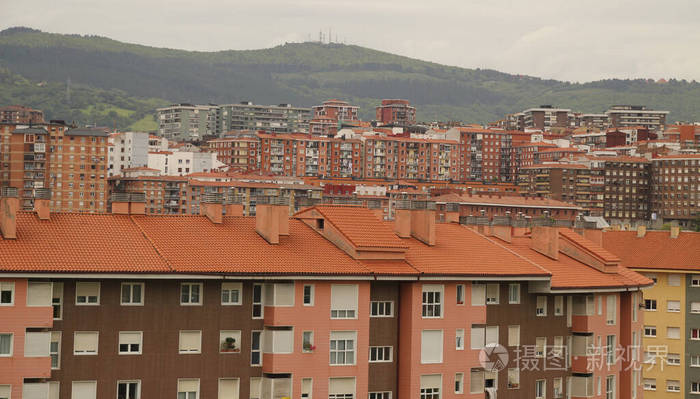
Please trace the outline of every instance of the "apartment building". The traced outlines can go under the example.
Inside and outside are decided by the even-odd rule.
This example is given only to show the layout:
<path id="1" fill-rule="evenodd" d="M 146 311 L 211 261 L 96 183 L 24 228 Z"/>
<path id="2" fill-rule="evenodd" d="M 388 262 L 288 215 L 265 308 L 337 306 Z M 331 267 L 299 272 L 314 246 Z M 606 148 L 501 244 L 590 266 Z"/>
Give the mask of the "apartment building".
<path id="1" fill-rule="evenodd" d="M 531 196 L 502 195 L 498 194 L 490 195 L 466 193 L 461 195 L 455 194 L 448 194 L 432 197 L 437 205 L 437 209 L 440 219 L 447 221 L 457 221 L 462 217 L 480 217 L 482 221 L 489 223 L 499 217 L 509 217 L 538 218 L 547 217 L 559 221 L 573 222 L 582 210 L 579 206 L 569 203 L 548 198 Z"/>
<path id="2" fill-rule="evenodd" d="M 536 108 L 530 108 L 523 111 L 523 125 L 525 129 L 532 129 L 544 131 L 549 131 L 553 128 L 566 128 L 573 127 L 573 114 L 571 109 L 558 108 L 551 105 L 542 105 Z"/>
<path id="3" fill-rule="evenodd" d="M 182 103 L 156 109 L 156 116 L 159 126 L 158 131 L 159 135 L 173 141 L 196 141 L 201 140 L 207 136 L 218 135 L 217 124 L 217 116 L 218 106 L 214 105 L 198 105 Z"/>
<path id="4" fill-rule="evenodd" d="M 217 159 L 217 153 L 202 151 L 197 148 L 189 151 L 184 150 L 162 151 L 152 152 L 148 153 L 148 160 L 147 167 L 159 171 L 160 174 L 174 176 L 184 176 L 195 173 L 204 173 L 217 171 L 226 165 Z"/>
<path id="5" fill-rule="evenodd" d="M 9 106 L 0 107 L 0 123 L 22 124 L 20 125 L 40 124 L 44 123 L 44 116 L 43 111 L 20 105 L 13 105 Z"/>
<path id="6" fill-rule="evenodd" d="M 313 118 L 309 123 L 309 132 L 315 136 L 321 135 L 326 136 L 333 136 L 337 133 L 339 126 L 339 122 L 348 122 L 359 121 L 358 115 L 359 107 L 351 105 L 347 102 L 335 99 L 325 101 L 320 105 L 312 106 Z"/>
<path id="7" fill-rule="evenodd" d="M 376 121 L 381 125 L 385 125 L 408 126 L 415 125 L 416 121 L 416 107 L 411 106 L 409 100 L 395 99 L 385 99 L 381 101 L 381 105 L 376 107 Z"/>
<path id="8" fill-rule="evenodd" d="M 646 106 L 634 105 L 613 105 L 605 113 L 608 117 L 611 126 L 617 128 L 641 126 L 655 132 L 663 131 L 669 111 L 661 111 L 648 109 Z"/>
<path id="9" fill-rule="evenodd" d="M 615 222 L 644 221 L 649 220 L 651 216 L 651 162 L 645 158 L 622 156 L 608 158 L 604 156 L 605 172 L 605 182 L 604 215 L 607 220 Z"/>
<path id="10" fill-rule="evenodd" d="M 652 159 L 651 169 L 652 177 L 652 195 L 651 202 L 652 218 L 665 222 L 670 221 L 676 221 L 682 226 L 688 226 L 691 220 L 697 217 L 700 213 L 700 155 L 694 154 L 686 155 L 669 155 Z"/>
<path id="11" fill-rule="evenodd" d="M 121 132 L 111 134 L 108 139 L 108 176 L 119 175 L 122 170 L 137 167 L 143 167 L 148 165 L 148 155 L 150 144 L 150 137 L 149 133 L 143 132 Z"/>
<path id="12" fill-rule="evenodd" d="M 5 187 L 13 187 L 19 189 L 22 209 L 32 209 L 38 190 L 43 191 L 39 196 L 51 195 L 51 208 L 56 211 L 75 212 L 104 212 L 107 168 L 107 144 L 108 134 L 104 128 L 74 128 L 61 123 L 50 123 L 30 127 L 10 124 L 0 125 L 1 147 L 2 159 L 0 184 Z"/>
<path id="13" fill-rule="evenodd" d="M 295 107 L 290 104 L 268 105 L 258 105 L 248 101 L 244 101 L 237 104 L 226 104 L 218 106 L 217 111 L 218 124 L 217 127 L 217 135 L 221 135 L 225 132 L 236 130 L 248 130 L 255 131 L 262 130 L 270 132 L 285 133 L 309 133 L 309 122 L 311 118 L 311 108 Z"/>
<path id="14" fill-rule="evenodd" d="M 642 331 L 639 290 L 653 282 L 619 264 L 619 259 L 596 244 L 600 231 L 579 231 L 548 226 L 516 227 L 505 221 L 484 226 L 437 223 L 431 203 L 419 201 L 400 211 L 394 224 L 379 221 L 370 209 L 348 206 L 315 206 L 287 218 L 287 206 L 273 201 L 260 205 L 255 218 L 225 216 L 218 201 L 207 202 L 202 217 L 146 216 L 143 203 L 124 197 L 112 207 L 113 215 L 48 214 L 45 202 L 38 202 L 36 212 L 17 211 L 17 199 L 7 195 L 2 200 L 0 249 L 7 254 L 23 254 L 0 259 L 0 316 L 8 322 L 0 333 L 0 371 L 0 388 L 14 397 L 81 398 L 111 397 L 262 398 L 294 397 L 365 398 L 540 398 L 587 397 L 636 398 L 642 392 L 636 352 L 621 358 L 614 354 L 634 346 Z M 495 367 L 484 355 L 498 343 L 508 357 Z M 115 241 L 129 251 L 114 251 Z"/>
<path id="15" fill-rule="evenodd" d="M 644 226 L 639 226 L 637 231 L 610 231 L 603 234 L 603 244 L 605 248 L 618 254 L 624 265 L 643 274 L 654 281 L 654 286 L 644 289 L 644 324 L 642 347 L 644 363 L 643 381 L 644 399 L 692 397 L 700 393 L 700 276 L 700 258 L 696 249 L 700 247 L 700 233 L 681 231 L 675 226 L 670 231 L 647 231 Z"/>
<path id="16" fill-rule="evenodd" d="M 609 125 L 609 119 L 607 114 L 589 113 L 574 113 L 575 121 L 575 125 L 578 127 L 585 127 L 599 129 L 606 129 Z"/>
<path id="17" fill-rule="evenodd" d="M 230 169 L 242 172 L 260 170 L 260 152 L 259 139 L 254 135 L 244 135 L 246 136 L 228 137 L 221 138 L 208 141 L 208 150 L 216 154 L 217 160 L 230 167 Z"/>
<path id="18" fill-rule="evenodd" d="M 521 168 L 519 176 L 518 185 L 522 193 L 538 196 L 575 204 L 583 209 L 586 214 L 597 216 L 602 213 L 603 203 L 591 186 L 591 168 L 582 164 L 560 162 L 540 164 Z"/>

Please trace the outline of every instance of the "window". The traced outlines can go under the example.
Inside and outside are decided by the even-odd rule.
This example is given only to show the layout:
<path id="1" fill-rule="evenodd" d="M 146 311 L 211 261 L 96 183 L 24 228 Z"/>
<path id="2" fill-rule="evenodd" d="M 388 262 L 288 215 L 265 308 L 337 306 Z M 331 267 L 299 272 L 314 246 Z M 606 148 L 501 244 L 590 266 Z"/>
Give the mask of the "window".
<path id="1" fill-rule="evenodd" d="M 498 334 L 499 330 L 498 326 L 487 326 L 485 329 L 485 343 L 486 345 L 491 344 L 498 344 Z"/>
<path id="2" fill-rule="evenodd" d="M 202 298 L 201 294 L 202 290 L 202 283 L 181 283 L 181 288 L 180 305 L 202 305 Z"/>
<path id="3" fill-rule="evenodd" d="M 484 373 L 483 369 L 481 370 L 475 369 L 471 369 L 470 374 L 470 393 L 475 394 L 479 394 L 484 392 Z"/>
<path id="4" fill-rule="evenodd" d="M 690 366 L 693 367 L 700 367 L 700 355 L 690 355 Z"/>
<path id="5" fill-rule="evenodd" d="M 700 275 L 693 275 L 691 278 L 691 286 L 694 287 L 700 287 Z"/>
<path id="6" fill-rule="evenodd" d="M 313 337 L 313 332 L 311 331 L 304 331 L 302 334 L 302 352 L 304 352 L 309 353 L 314 351 L 315 349 Z"/>
<path id="7" fill-rule="evenodd" d="M 520 302 L 520 284 L 516 283 L 512 283 L 514 284 L 509 284 L 509 303 L 512 304 L 519 304 Z"/>
<path id="8" fill-rule="evenodd" d="M 680 286 L 681 284 L 681 275 L 679 274 L 669 274 L 668 277 L 668 285 L 671 286 Z"/>
<path id="9" fill-rule="evenodd" d="M 465 286 L 462 284 L 457 284 L 456 287 L 456 304 L 458 305 L 462 305 L 464 304 L 465 296 Z"/>
<path id="10" fill-rule="evenodd" d="M 645 310 L 650 311 L 656 311 L 657 309 L 657 301 L 653 299 L 645 299 L 645 303 L 644 301 L 645 306 Z"/>
<path id="11" fill-rule="evenodd" d="M 680 381 L 678 380 L 667 380 L 666 383 L 667 391 L 670 392 L 680 392 Z"/>
<path id="12" fill-rule="evenodd" d="M 0 399 L 10 399 L 11 395 L 11 385 L 0 385 Z"/>
<path id="13" fill-rule="evenodd" d="M 518 389 L 519 387 L 519 369 L 517 368 L 508 368 L 508 373 L 507 388 L 512 389 Z"/>
<path id="14" fill-rule="evenodd" d="M 13 352 L 13 334 L 9 333 L 2 333 L 0 336 L 0 357 L 11 357 Z"/>
<path id="15" fill-rule="evenodd" d="M 463 392 L 464 373 L 456 373 L 455 376 L 455 393 L 458 394 L 462 394 Z"/>
<path id="16" fill-rule="evenodd" d="M 249 382 L 250 392 L 250 399 L 258 399 L 261 397 L 262 385 L 262 378 L 260 377 L 251 377 Z"/>
<path id="17" fill-rule="evenodd" d="M 422 375 L 420 378 L 420 399 L 440 399 L 441 395 L 440 394 L 442 382 L 442 376 L 438 374 L 439 375 Z"/>
<path id="18" fill-rule="evenodd" d="M 329 378 L 329 388 L 328 390 L 329 394 L 329 399 L 354 399 L 355 393 L 355 377 L 343 377 L 341 378 Z"/>
<path id="19" fill-rule="evenodd" d="M 508 326 L 508 346 L 515 347 L 519 346 L 520 344 L 520 326 L 518 325 L 511 325 L 513 326 Z"/>
<path id="20" fill-rule="evenodd" d="M 391 391 L 385 391 L 381 392 L 369 392 L 368 398 L 371 399 L 391 399 Z"/>
<path id="21" fill-rule="evenodd" d="M 643 381 L 643 389 L 646 390 L 650 390 L 655 391 L 656 389 L 656 379 L 646 378 Z"/>
<path id="22" fill-rule="evenodd" d="M 700 302 L 691 302 L 691 307 L 690 312 L 693 313 L 700 313 Z"/>
<path id="23" fill-rule="evenodd" d="M 691 340 L 700 340 L 700 329 L 696 328 L 693 328 L 690 330 L 691 334 Z"/>
<path id="24" fill-rule="evenodd" d="M 485 330 L 486 330 L 485 326 L 477 325 L 472 325 L 471 330 L 471 349 L 476 349 L 481 350 L 485 345 Z"/>
<path id="25" fill-rule="evenodd" d="M 256 366 L 262 366 L 261 345 L 261 339 L 262 331 L 252 331 L 251 336 L 251 365 Z"/>
<path id="26" fill-rule="evenodd" d="M 62 320 L 62 314 L 63 306 L 62 308 L 63 300 L 63 282 L 54 282 L 53 285 L 52 305 L 53 307 L 53 316 L 54 320 Z"/>
<path id="27" fill-rule="evenodd" d="M 239 399 L 239 378 L 220 378 L 218 381 L 218 399 Z"/>
<path id="28" fill-rule="evenodd" d="M 547 315 L 547 297 L 545 296 L 537 296 L 536 312 L 536 316 L 543 317 Z"/>
<path id="29" fill-rule="evenodd" d="M 143 305 L 143 301 L 144 283 L 121 283 L 121 305 Z"/>
<path id="30" fill-rule="evenodd" d="M 490 283 L 486 285 L 486 304 L 498 304 L 499 302 L 499 284 L 497 283 Z"/>
<path id="31" fill-rule="evenodd" d="M 254 284 L 253 287 L 252 311 L 252 319 L 260 319 L 264 317 L 264 311 L 262 303 L 263 302 L 262 297 L 262 284 Z"/>
<path id="32" fill-rule="evenodd" d="M 656 337 L 656 326 L 644 326 L 644 336 L 647 337 Z"/>
<path id="33" fill-rule="evenodd" d="M 346 332 L 332 331 L 330 335 L 330 365 L 355 365 L 355 342 L 356 332 Z"/>
<path id="34" fill-rule="evenodd" d="M 545 357 L 546 349 L 546 337 L 536 337 L 535 352 L 535 357 L 541 358 Z"/>
<path id="35" fill-rule="evenodd" d="M 456 332 L 456 340 L 455 338 L 456 344 L 456 350 L 463 350 L 464 348 L 464 329 L 457 329 Z"/>
<path id="36" fill-rule="evenodd" d="M 95 399 L 96 395 L 97 381 L 73 381 L 72 384 L 71 399 Z"/>
<path id="37" fill-rule="evenodd" d="M 535 398 L 538 399 L 542 399 L 546 398 L 546 380 L 537 380 L 535 384 Z"/>
<path id="38" fill-rule="evenodd" d="M 690 392 L 694 394 L 700 394 L 700 383 L 698 382 L 691 382 L 691 385 Z"/>
<path id="39" fill-rule="evenodd" d="M 312 285 L 304 285 L 303 288 L 303 305 L 306 306 L 313 306 L 314 302 L 314 286 Z"/>
<path id="40" fill-rule="evenodd" d="M 51 360 L 51 369 L 60 369 L 60 357 L 61 339 L 62 333 L 59 331 L 52 331 L 51 334 L 50 348 L 49 352 Z"/>
<path id="41" fill-rule="evenodd" d="M 553 346 L 550 352 L 551 356 L 558 357 L 562 357 L 564 353 L 564 343 L 563 336 L 555 336 Z"/>
<path id="42" fill-rule="evenodd" d="M 74 355 L 97 355 L 98 351 L 98 344 L 99 336 L 98 332 L 74 332 Z"/>
<path id="43" fill-rule="evenodd" d="M 616 347 L 615 338 L 617 338 L 613 335 L 608 335 L 606 338 L 606 352 L 607 364 L 610 365 L 615 363 L 616 357 Z"/>
<path id="44" fill-rule="evenodd" d="M 667 327 L 667 338 L 672 339 L 680 339 L 680 328 L 678 327 Z"/>
<path id="45" fill-rule="evenodd" d="M 670 300 L 668 301 L 667 302 L 667 311 L 670 312 L 680 312 L 680 301 L 674 301 Z"/>
<path id="46" fill-rule="evenodd" d="M 666 359 L 668 365 L 680 365 L 680 354 L 674 353 L 668 353 Z"/>
<path id="47" fill-rule="evenodd" d="M 616 296 L 612 295 L 608 295 L 606 301 L 606 325 L 614 325 L 616 317 Z"/>
<path id="48" fill-rule="evenodd" d="M 646 274 L 644 275 L 654 282 L 655 285 L 658 281 L 658 278 L 656 274 L 650 273 Z"/>
<path id="49" fill-rule="evenodd" d="M 241 301 L 242 283 L 238 282 L 224 282 L 221 286 L 221 305 L 241 305 Z"/>
<path id="50" fill-rule="evenodd" d="M 393 317 L 393 301 L 372 301 L 370 304 L 371 309 L 370 310 L 370 317 Z"/>
<path id="51" fill-rule="evenodd" d="M 201 353 L 201 331 L 179 331 L 179 353 L 184 354 Z"/>
<path id="52" fill-rule="evenodd" d="M 478 306 L 485 305 L 486 289 L 485 284 L 477 283 L 472 283 L 472 306 Z"/>
<path id="53" fill-rule="evenodd" d="M 392 346 L 369 346 L 369 362 L 392 362 Z"/>
<path id="54" fill-rule="evenodd" d="M 76 282 L 76 305 L 99 305 L 100 286 L 100 282 Z"/>
<path id="55" fill-rule="evenodd" d="M 333 284 L 331 287 L 331 319 L 356 319 L 358 302 L 358 285 L 347 285 Z"/>
<path id="56" fill-rule="evenodd" d="M 442 285 L 429 285 L 425 284 L 427 285 L 423 285 L 422 292 L 422 316 L 425 318 L 430 318 L 432 317 L 437 318 L 442 316 L 441 309 Z"/>
<path id="57" fill-rule="evenodd" d="M 34 306 L 50 306 L 52 302 L 52 283 L 48 282 L 35 282 L 29 281 L 27 284 L 27 296 L 26 305 L 31 307 Z"/>
<path id="58" fill-rule="evenodd" d="M 615 377 L 616 376 L 612 375 L 606 377 L 606 399 L 615 399 Z"/>
<path id="59" fill-rule="evenodd" d="M 553 397 L 556 398 L 561 398 L 563 394 L 563 388 L 562 383 L 563 385 L 563 380 L 560 376 L 559 378 L 554 378 L 553 381 Z"/>
<path id="60" fill-rule="evenodd" d="M 562 296 L 555 296 L 554 299 L 554 315 L 557 316 L 562 316 L 564 313 L 564 300 L 563 302 L 564 297 Z"/>
<path id="61" fill-rule="evenodd" d="M 199 379 L 178 379 L 178 388 L 177 399 L 198 399 L 199 393 Z"/>
<path id="62" fill-rule="evenodd" d="M 311 378 L 303 378 L 301 382 L 301 398 L 304 399 L 312 399 L 313 383 L 313 379 Z M 371 395 L 369 399 L 372 399 Z M 381 399 L 383 398 L 379 398 L 377 399 Z"/>
<path id="63" fill-rule="evenodd" d="M 140 399 L 140 385 L 139 381 L 118 381 L 117 394 L 117 399 Z"/>

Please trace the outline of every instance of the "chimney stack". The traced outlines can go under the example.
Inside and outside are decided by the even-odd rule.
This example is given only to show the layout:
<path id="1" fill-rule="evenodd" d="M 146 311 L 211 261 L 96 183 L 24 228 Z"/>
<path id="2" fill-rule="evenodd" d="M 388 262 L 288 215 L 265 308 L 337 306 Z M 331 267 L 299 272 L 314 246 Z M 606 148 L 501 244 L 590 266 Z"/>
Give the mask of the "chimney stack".
<path id="1" fill-rule="evenodd" d="M 243 210 L 242 197 L 233 193 L 234 192 L 229 192 L 224 201 L 224 205 L 225 211 L 226 216 L 243 216 Z"/>
<path id="2" fill-rule="evenodd" d="M 35 190 L 34 205 L 34 210 L 41 221 L 42 220 L 50 220 L 50 206 L 51 190 L 48 188 L 39 188 Z"/>
<path id="3" fill-rule="evenodd" d="M 112 214 L 118 214 L 127 215 L 131 214 L 136 215 L 145 215 L 145 192 L 113 192 L 111 195 L 111 200 Z"/>
<path id="4" fill-rule="evenodd" d="M 552 226 L 542 225 L 532 227 L 530 248 L 552 259 L 558 260 L 559 246 L 559 239 L 558 228 Z"/>
<path id="5" fill-rule="evenodd" d="M 212 223 L 217 224 L 221 224 L 223 221 L 223 195 L 220 193 L 213 192 L 215 193 L 202 193 L 202 199 L 200 205 L 200 215 L 205 215 Z"/>
<path id="6" fill-rule="evenodd" d="M 394 230 L 398 237 L 403 238 L 411 238 L 411 202 L 408 200 L 396 200 L 395 205 Z"/>
<path id="7" fill-rule="evenodd" d="M 411 235 L 415 238 L 432 247 L 436 243 L 435 212 L 436 207 L 434 201 L 412 201 L 411 206 Z"/>
<path id="8" fill-rule="evenodd" d="M 0 230 L 4 239 L 16 239 L 16 218 L 19 207 L 19 202 L 17 189 L 13 187 L 3 187 L 0 193 L 3 196 L 0 199 Z"/>
<path id="9" fill-rule="evenodd" d="M 278 197 L 265 196 L 263 197 L 258 197 L 256 203 L 256 232 L 270 244 L 278 244 L 280 235 L 289 235 L 289 215 L 288 200 L 284 198 Z"/>

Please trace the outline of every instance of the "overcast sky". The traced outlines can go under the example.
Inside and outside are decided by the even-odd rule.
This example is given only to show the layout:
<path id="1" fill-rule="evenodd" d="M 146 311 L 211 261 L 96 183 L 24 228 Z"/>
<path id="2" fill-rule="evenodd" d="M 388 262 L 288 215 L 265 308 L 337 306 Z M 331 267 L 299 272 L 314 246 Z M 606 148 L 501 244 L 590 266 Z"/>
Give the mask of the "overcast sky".
<path id="1" fill-rule="evenodd" d="M 291 41 L 317 40 L 321 29 L 327 35 L 330 27 L 333 39 L 398 54 L 455 66 L 496 69 L 505 72 L 581 82 L 606 78 L 674 78 L 700 81 L 700 0 L 322 0 L 62 0 L 0 0 L 0 30 L 12 26 L 26 26 L 51 32 L 102 35 L 118 40 L 154 46 L 198 50 L 247 49 L 265 48 Z"/>

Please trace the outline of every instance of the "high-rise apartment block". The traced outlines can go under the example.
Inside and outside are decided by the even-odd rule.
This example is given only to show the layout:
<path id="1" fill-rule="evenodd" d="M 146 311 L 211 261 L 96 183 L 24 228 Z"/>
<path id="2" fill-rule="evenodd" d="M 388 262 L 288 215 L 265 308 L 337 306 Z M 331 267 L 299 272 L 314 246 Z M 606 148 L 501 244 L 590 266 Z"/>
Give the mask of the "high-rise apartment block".
<path id="1" fill-rule="evenodd" d="M 157 121 L 159 125 L 158 131 L 159 135 L 173 141 L 197 141 L 209 136 L 217 135 L 217 113 L 218 107 L 214 105 L 196 105 L 183 103 L 157 109 L 156 112 Z"/>
<path id="2" fill-rule="evenodd" d="M 43 111 L 24 106 L 16 105 L 0 107 L 0 123 L 25 124 L 39 124 L 44 123 L 44 116 Z"/>
<path id="3" fill-rule="evenodd" d="M 409 100 L 395 99 L 383 99 L 380 106 L 376 107 L 376 120 L 380 125 L 385 125 L 408 126 L 416 124 L 416 108 L 410 105 Z"/>
<path id="4" fill-rule="evenodd" d="M 652 159 L 651 171 L 652 175 L 652 188 L 651 207 L 653 214 L 653 218 L 665 221 L 676 221 L 687 227 L 691 221 L 700 215 L 700 155 L 696 154 L 674 155 L 664 156 Z"/>
<path id="5" fill-rule="evenodd" d="M 544 131 L 548 131 L 554 128 L 567 128 L 573 126 L 572 122 L 573 114 L 570 109 L 558 108 L 551 105 L 542 105 L 536 108 L 530 108 L 522 112 L 523 114 L 523 126 L 527 129 L 535 129 Z"/>
<path id="6" fill-rule="evenodd" d="M 641 126 L 655 132 L 663 129 L 666 123 L 666 117 L 670 111 L 665 111 L 651 110 L 644 106 L 632 105 L 616 105 L 610 107 L 605 113 L 608 117 L 611 126 L 620 128 L 627 127 Z"/>

